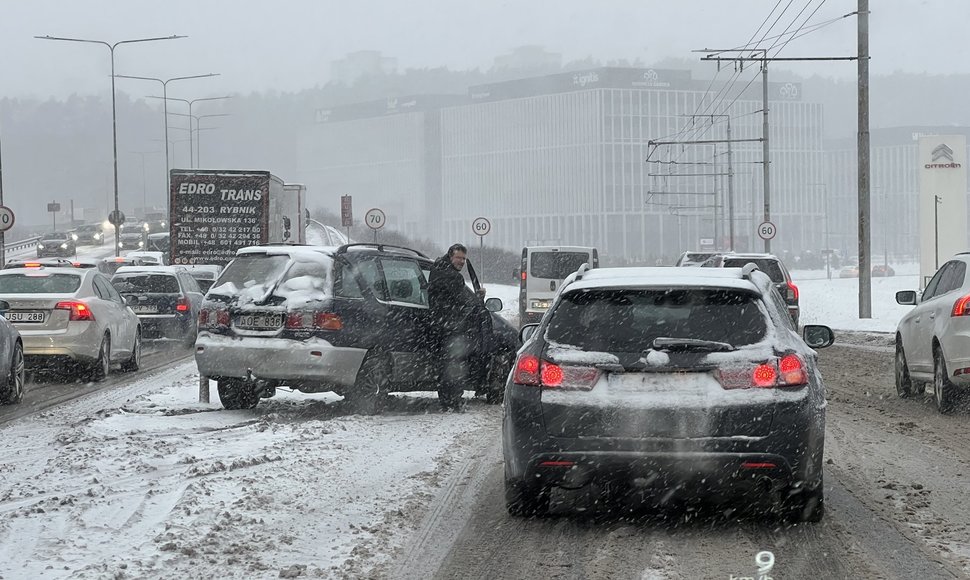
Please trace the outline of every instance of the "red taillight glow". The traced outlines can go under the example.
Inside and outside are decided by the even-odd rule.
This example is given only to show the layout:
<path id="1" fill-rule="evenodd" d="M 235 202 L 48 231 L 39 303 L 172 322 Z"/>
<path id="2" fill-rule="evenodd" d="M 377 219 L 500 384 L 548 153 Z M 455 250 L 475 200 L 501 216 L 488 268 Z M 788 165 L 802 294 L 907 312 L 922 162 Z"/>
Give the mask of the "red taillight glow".
<path id="1" fill-rule="evenodd" d="M 317 329 L 337 331 L 342 329 L 342 320 L 340 316 L 331 312 L 317 312 L 314 319 L 314 324 Z"/>
<path id="2" fill-rule="evenodd" d="M 575 463 L 571 461 L 543 461 L 539 463 L 539 466 L 548 467 L 571 467 L 575 465 Z"/>
<path id="3" fill-rule="evenodd" d="M 62 310 L 66 310 L 70 311 L 69 317 L 69 321 L 94 321 L 95 319 L 93 314 L 90 309 L 85 303 L 78 301 L 63 301 L 56 304 L 55 309 Z"/>
<path id="4" fill-rule="evenodd" d="M 761 364 L 754 368 L 752 375 L 752 386 L 762 388 L 775 386 L 777 381 L 778 375 L 774 365 L 770 364 Z"/>
<path id="5" fill-rule="evenodd" d="M 970 295 L 965 295 L 957 300 L 954 304 L 953 308 L 951 312 L 951 316 L 965 316 L 970 315 Z"/>
<path id="6" fill-rule="evenodd" d="M 786 283 L 789 289 L 790 296 L 790 300 L 798 301 L 799 296 L 799 292 L 797 286 L 790 281 Z"/>
<path id="7" fill-rule="evenodd" d="M 311 330 L 311 329 L 336 331 L 342 329 L 342 320 L 339 315 L 331 312 L 305 312 L 296 311 L 287 313 L 285 324 L 286 328 L 292 330 Z"/>
<path id="8" fill-rule="evenodd" d="M 185 297 L 179 299 L 176 305 L 176 311 L 181 312 L 186 312 L 190 310 L 190 302 Z"/>
<path id="9" fill-rule="evenodd" d="M 541 384 L 545 387 L 558 387 L 562 386 L 564 376 L 563 369 L 559 366 L 555 364 L 543 361 L 541 367 Z"/>
<path id="10" fill-rule="evenodd" d="M 40 263 L 33 262 L 29 262 L 24 264 L 24 267 L 30 268 L 34 268 L 41 267 Z"/>
<path id="11" fill-rule="evenodd" d="M 756 462 L 748 461 L 742 463 L 741 466 L 742 468 L 751 469 L 773 469 L 777 467 L 775 463 L 767 462 Z"/>
<path id="12" fill-rule="evenodd" d="M 527 280 L 527 272 L 523 270 L 521 273 L 521 280 L 523 281 Z"/>
<path id="13" fill-rule="evenodd" d="M 228 327 L 230 324 L 230 316 L 228 310 L 214 309 L 204 309 L 199 311 L 199 326 L 208 328 L 217 327 Z"/>
<path id="14" fill-rule="evenodd" d="M 518 357 L 513 374 L 513 381 L 515 384 L 535 386 L 539 386 L 539 370 L 540 364 L 537 356 L 524 354 Z"/>
<path id="15" fill-rule="evenodd" d="M 784 386 L 795 386 L 807 384 L 808 380 L 806 369 L 800 357 L 794 354 L 789 354 L 782 358 L 779 363 L 779 369 L 781 373 L 781 381 Z"/>

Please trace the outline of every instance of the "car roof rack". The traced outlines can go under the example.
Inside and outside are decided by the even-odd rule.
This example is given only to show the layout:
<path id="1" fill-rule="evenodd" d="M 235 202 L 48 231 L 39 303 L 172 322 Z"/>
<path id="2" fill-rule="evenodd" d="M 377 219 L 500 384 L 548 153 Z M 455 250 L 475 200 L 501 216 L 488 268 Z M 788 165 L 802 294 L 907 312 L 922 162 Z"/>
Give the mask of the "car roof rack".
<path id="1" fill-rule="evenodd" d="M 575 274 L 574 280 L 577 281 L 582 280 L 584 275 L 591 269 L 590 263 L 586 262 L 581 265 L 578 269 Z"/>
<path id="2" fill-rule="evenodd" d="M 368 248 L 375 249 L 380 252 L 388 251 L 386 249 L 405 251 L 426 259 L 431 259 L 420 251 L 405 247 L 387 244 L 367 243 L 351 243 L 349 244 L 344 244 L 337 249 L 337 254 L 342 254 L 347 253 L 348 249 L 353 248 Z"/>
<path id="3" fill-rule="evenodd" d="M 760 271 L 758 265 L 752 262 L 747 262 L 742 268 L 742 278 L 749 280 L 751 279 L 751 274 L 755 271 Z"/>

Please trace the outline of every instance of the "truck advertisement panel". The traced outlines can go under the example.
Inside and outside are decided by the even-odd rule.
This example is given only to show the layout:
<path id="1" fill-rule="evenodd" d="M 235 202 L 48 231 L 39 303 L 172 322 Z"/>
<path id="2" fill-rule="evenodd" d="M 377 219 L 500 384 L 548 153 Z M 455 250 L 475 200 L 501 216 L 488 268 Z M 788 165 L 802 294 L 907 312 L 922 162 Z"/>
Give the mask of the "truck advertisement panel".
<path id="1" fill-rule="evenodd" d="M 223 266 L 233 259 L 237 250 L 244 247 L 267 243 L 269 236 L 269 207 L 272 183 L 278 182 L 281 191 L 283 182 L 268 172 L 254 171 L 187 171 L 173 170 L 171 174 L 171 264 L 214 264 Z"/>

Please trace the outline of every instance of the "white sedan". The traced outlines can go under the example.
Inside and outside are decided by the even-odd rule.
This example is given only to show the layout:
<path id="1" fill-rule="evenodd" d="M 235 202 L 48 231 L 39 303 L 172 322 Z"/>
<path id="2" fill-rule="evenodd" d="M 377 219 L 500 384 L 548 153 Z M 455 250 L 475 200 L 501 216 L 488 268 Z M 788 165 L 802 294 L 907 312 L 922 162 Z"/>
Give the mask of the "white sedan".
<path id="1" fill-rule="evenodd" d="M 141 330 L 138 318 L 104 275 L 92 268 L 42 267 L 0 270 L 0 299 L 7 301 L 11 307 L 4 315 L 21 334 L 28 369 L 36 368 L 37 364 L 60 370 L 66 365 L 82 367 L 84 379 L 98 381 L 106 377 L 114 364 L 120 363 L 121 369 L 127 371 L 138 370 L 141 358 Z"/>

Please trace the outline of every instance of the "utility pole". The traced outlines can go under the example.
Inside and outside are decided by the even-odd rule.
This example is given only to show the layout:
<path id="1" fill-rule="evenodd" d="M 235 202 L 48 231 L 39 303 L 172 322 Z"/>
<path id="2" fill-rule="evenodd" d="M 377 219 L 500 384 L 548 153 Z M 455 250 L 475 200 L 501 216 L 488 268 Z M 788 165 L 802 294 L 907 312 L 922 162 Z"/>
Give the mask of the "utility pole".
<path id="1" fill-rule="evenodd" d="M 762 141 L 763 149 L 763 195 L 764 209 L 763 222 L 770 222 L 770 171 L 769 148 L 769 122 L 768 91 L 768 79 L 767 70 L 768 66 L 767 49 L 763 53 L 764 58 L 762 62 L 762 94 L 763 102 L 762 106 L 763 120 L 763 137 Z M 771 242 L 770 238 L 764 238 L 764 249 L 765 253 L 771 253 Z"/>
<path id="2" fill-rule="evenodd" d="M 727 134 L 728 180 L 728 211 L 729 215 L 728 219 L 729 231 L 729 250 L 734 252 L 735 246 L 735 227 L 734 204 L 734 188 L 733 186 L 734 176 L 732 154 L 732 137 L 730 115 L 725 115 L 727 119 Z"/>
<path id="3" fill-rule="evenodd" d="M 858 166 L 859 268 L 859 318 L 871 318 L 871 258 L 870 254 L 871 238 L 870 209 L 870 145 L 869 122 L 869 77 L 868 0 L 858 0 L 858 62 Z"/>

